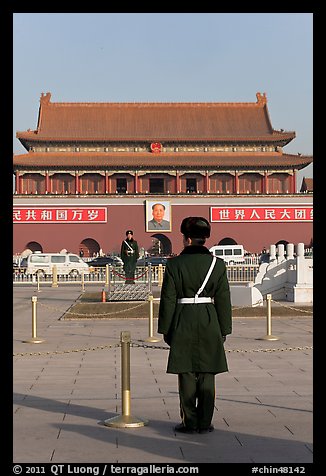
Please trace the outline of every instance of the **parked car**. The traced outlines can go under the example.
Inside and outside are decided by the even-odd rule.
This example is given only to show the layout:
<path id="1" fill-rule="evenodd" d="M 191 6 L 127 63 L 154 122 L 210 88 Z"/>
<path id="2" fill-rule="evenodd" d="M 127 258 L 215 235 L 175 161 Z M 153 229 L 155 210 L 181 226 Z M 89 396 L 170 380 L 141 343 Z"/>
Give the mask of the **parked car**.
<path id="1" fill-rule="evenodd" d="M 143 257 L 138 259 L 137 262 L 137 266 L 147 266 L 150 264 L 153 266 L 157 266 L 160 264 L 165 265 L 168 259 L 167 257 L 159 256 L 150 256 L 146 257 Z"/>
<path id="2" fill-rule="evenodd" d="M 100 267 L 106 267 L 106 265 L 119 266 L 123 265 L 121 258 L 117 257 L 105 256 L 101 256 L 95 258 L 90 261 L 87 262 L 87 266 L 95 268 Z"/>
<path id="3" fill-rule="evenodd" d="M 243 245 L 216 245 L 208 249 L 213 255 L 222 259 L 228 264 L 230 265 L 238 263 L 244 263 L 245 259 L 244 254 L 244 249 Z"/>
<path id="4" fill-rule="evenodd" d="M 88 266 L 78 255 L 71 253 L 36 253 L 38 252 L 28 255 L 27 262 L 26 274 L 39 274 L 40 276 L 48 274 L 52 274 L 54 265 L 55 266 L 59 275 L 79 276 L 82 272 L 88 272 Z"/>

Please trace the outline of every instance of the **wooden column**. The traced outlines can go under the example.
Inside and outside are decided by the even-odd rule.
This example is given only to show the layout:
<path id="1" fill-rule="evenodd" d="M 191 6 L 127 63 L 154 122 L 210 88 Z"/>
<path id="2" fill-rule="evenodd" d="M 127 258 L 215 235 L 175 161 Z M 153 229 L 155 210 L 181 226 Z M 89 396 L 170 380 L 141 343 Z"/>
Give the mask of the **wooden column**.
<path id="1" fill-rule="evenodd" d="M 21 192 L 21 180 L 20 180 L 21 178 L 19 172 L 17 171 L 15 175 L 15 192 L 16 190 L 17 194 L 20 194 Z"/>
<path id="2" fill-rule="evenodd" d="M 292 188 L 291 193 L 296 193 L 296 170 L 293 170 L 292 183 Z"/>
<path id="3" fill-rule="evenodd" d="M 234 175 L 235 183 L 235 193 L 238 194 L 239 194 L 239 178 L 238 171 L 235 171 L 235 177 Z"/>
<path id="4" fill-rule="evenodd" d="M 179 171 L 176 171 L 176 192 L 177 194 L 180 193 L 180 180 Z"/>
<path id="5" fill-rule="evenodd" d="M 75 193 L 78 194 L 80 193 L 80 186 L 79 175 L 78 170 L 75 174 Z"/>
<path id="6" fill-rule="evenodd" d="M 210 184 L 209 173 L 210 172 L 206 171 L 205 179 L 206 185 L 205 184 L 206 188 L 206 192 L 207 194 L 210 193 Z"/>
<path id="7" fill-rule="evenodd" d="M 107 170 L 105 173 L 105 193 L 109 193 L 109 178 Z"/>
<path id="8" fill-rule="evenodd" d="M 263 193 L 267 194 L 269 193 L 268 184 L 268 174 L 267 169 L 264 173 L 264 180 Z"/>
<path id="9" fill-rule="evenodd" d="M 46 195 L 47 193 L 51 193 L 50 181 L 49 176 L 49 171 L 46 171 L 45 176 L 45 191 Z"/>
<path id="10" fill-rule="evenodd" d="M 135 177 L 134 181 L 135 185 L 134 184 L 135 190 L 136 195 L 139 191 L 139 184 L 138 175 L 138 171 L 135 171 Z"/>

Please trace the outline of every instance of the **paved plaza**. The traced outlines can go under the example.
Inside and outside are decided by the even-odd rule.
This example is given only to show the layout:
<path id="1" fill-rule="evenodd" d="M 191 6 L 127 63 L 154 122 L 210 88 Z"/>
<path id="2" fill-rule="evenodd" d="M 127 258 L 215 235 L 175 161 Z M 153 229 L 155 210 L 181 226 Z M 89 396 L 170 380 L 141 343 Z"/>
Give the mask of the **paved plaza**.
<path id="1" fill-rule="evenodd" d="M 13 374 L 14 386 L 13 459 L 14 463 L 223 463 L 266 463 L 303 464 L 313 462 L 313 404 L 312 341 L 313 319 L 310 313 L 298 312 L 291 316 L 279 316 L 273 311 L 273 334 L 279 338 L 273 341 L 259 339 L 266 335 L 266 317 L 236 317 L 233 321 L 233 333 L 225 343 L 230 372 L 216 376 L 216 409 L 213 421 L 215 432 L 208 434 L 181 435 L 174 432 L 173 427 L 180 422 L 177 376 L 165 373 L 169 347 L 163 341 L 149 342 L 149 316 L 147 303 L 130 302 L 130 307 L 143 306 L 143 318 L 128 318 L 128 313 L 110 315 L 106 318 L 71 319 L 65 313 L 82 296 L 79 286 L 62 285 L 57 288 L 44 286 L 39 292 L 31 286 L 14 286 L 13 322 L 14 340 Z M 130 357 L 131 413 L 133 417 L 148 421 L 146 425 L 133 428 L 113 428 L 103 423 L 121 413 L 121 352 L 120 337 L 123 330 L 131 333 Z M 37 296 L 37 337 L 44 342 L 36 344 L 25 342 L 32 338 L 32 296 Z M 156 334 L 157 320 L 154 319 L 154 337 L 163 337 Z"/>

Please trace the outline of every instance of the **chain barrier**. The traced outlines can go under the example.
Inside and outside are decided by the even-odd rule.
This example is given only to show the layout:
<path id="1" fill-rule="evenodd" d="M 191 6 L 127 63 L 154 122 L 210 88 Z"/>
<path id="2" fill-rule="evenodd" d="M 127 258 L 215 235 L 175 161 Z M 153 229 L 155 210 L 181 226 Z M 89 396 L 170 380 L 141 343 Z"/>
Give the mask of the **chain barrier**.
<path id="1" fill-rule="evenodd" d="M 33 352 L 27 353 L 14 353 L 13 356 L 39 355 L 47 355 L 64 354 L 76 352 L 83 352 L 101 350 L 108 348 L 113 348 L 118 347 L 122 344 L 113 344 L 111 345 L 105 345 L 84 349 L 74 349 L 62 351 Z M 304 347 L 291 347 L 267 349 L 226 349 L 225 351 L 229 353 L 232 352 L 241 353 L 264 352 L 277 352 L 299 350 L 312 350 L 313 346 L 306 346 Z M 90 317 L 94 318 L 122 313 L 144 306 L 148 302 L 144 301 L 134 306 L 124 309 L 108 313 L 90 314 L 82 313 L 85 317 Z M 40 305 L 46 308 L 67 314 L 80 316 L 81 313 L 75 312 L 69 310 L 65 310 L 39 302 Z M 138 347 L 154 349 L 168 350 L 170 347 L 145 344 L 138 344 L 134 342 L 130 342 L 132 347 Z M 309 313 L 309 315 L 313 315 L 311 312 L 282 304 L 279 302 L 271 299 L 269 300 L 283 307 L 302 312 Z M 238 309 L 245 308 L 248 306 L 243 306 L 239 307 L 234 307 L 231 309 Z M 159 300 L 159 298 L 155 299 L 151 300 Z"/>
<path id="2" fill-rule="evenodd" d="M 113 274 L 125 280 L 129 280 L 132 278 L 126 278 L 125 275 L 123 275 L 119 273 L 112 269 L 112 274 Z M 144 276 L 145 274 L 146 276 L 147 270 L 145 270 L 144 273 L 141 274 L 134 277 L 133 280 L 137 280 Z"/>
<path id="3" fill-rule="evenodd" d="M 300 350 L 312 350 L 314 346 L 305 346 L 303 347 L 289 347 L 283 348 L 261 349 L 225 349 L 225 352 L 230 353 L 246 353 L 267 352 L 287 351 Z M 144 344 L 136 344 L 138 343 L 131 342 L 131 347 L 138 347 L 154 349 L 167 350 L 169 350 L 169 347 L 165 346 L 160 346 Z"/>
<path id="4" fill-rule="evenodd" d="M 90 348 L 65 350 L 59 351 L 60 350 L 55 351 L 33 352 L 27 352 L 13 353 L 13 357 L 20 356 L 38 356 L 53 355 L 83 352 L 93 351 L 106 349 L 120 347 L 120 344 L 109 344 L 107 345 L 102 345 Z"/>
<path id="5" fill-rule="evenodd" d="M 71 350 L 36 352 L 27 352 L 13 353 L 13 357 L 22 356 L 40 356 L 53 355 L 74 353 L 79 352 L 83 352 L 94 351 L 113 348 L 121 347 L 121 342 L 116 344 L 99 345 L 95 347 L 79 349 L 69 349 Z M 275 348 L 253 349 L 225 349 L 225 352 L 230 353 L 254 353 L 263 352 L 267 353 L 278 352 L 291 351 L 308 350 L 312 350 L 314 346 L 304 346 L 302 347 L 295 347 Z M 131 347 L 148 349 L 163 350 L 169 350 L 169 346 L 162 346 L 139 343 L 131 341 L 130 345 Z"/>
<path id="6" fill-rule="evenodd" d="M 271 299 L 271 301 L 280 306 L 286 308 L 300 312 L 305 313 L 307 313 L 312 316 L 314 314 L 309 310 L 304 310 L 297 307 L 293 307 L 282 303 L 278 301 Z M 246 305 L 244 306 L 232 306 L 232 310 L 245 309 L 249 307 Z M 258 307 L 259 305 L 264 303 L 264 300 L 259 300 L 253 307 Z"/>
<path id="7" fill-rule="evenodd" d="M 86 317 L 92 317 L 96 318 L 96 317 L 112 315 L 130 311 L 131 310 L 138 308 L 148 303 L 145 300 L 144 302 L 128 308 L 108 313 L 86 314 L 88 313 L 74 312 L 69 310 L 65 310 L 44 304 L 40 302 L 38 302 L 38 304 L 46 308 L 54 310 L 59 311 L 65 314 L 76 315 L 80 316 L 81 314 Z"/>
<path id="8" fill-rule="evenodd" d="M 245 306 L 232 306 L 232 310 L 235 310 L 248 308 L 248 305 L 243 305 Z M 264 303 L 263 299 L 262 299 L 258 301 L 257 302 L 254 306 L 251 307 L 256 307 L 261 306 L 259 305 Z"/>
<path id="9" fill-rule="evenodd" d="M 111 315 L 116 314 L 135 309 L 147 303 L 147 301 L 145 301 L 140 304 L 126 309 L 109 313 L 93 314 L 82 314 L 88 317 L 92 316 L 96 317 L 104 315 Z M 277 304 L 282 307 L 283 307 L 300 312 L 304 313 L 308 313 L 310 316 L 314 314 L 309 311 L 301 309 L 296 307 L 292 307 L 271 299 L 271 301 Z M 46 308 L 54 310 L 59 311 L 66 314 L 74 314 L 79 315 L 82 313 L 75 313 L 71 311 L 64 310 L 56 307 L 47 305 L 42 303 L 43 302 L 38 301 L 38 304 Z M 249 307 L 246 305 L 244 306 L 232 306 L 232 310 L 245 309 Z M 257 307 L 258 305 L 263 303 L 263 300 L 259 300 L 254 307 Z M 155 297 L 154 301 L 158 301 L 160 299 Z"/>
<path id="10" fill-rule="evenodd" d="M 271 299 L 271 301 L 277 304 L 282 307 L 283 307 L 300 312 L 305 313 L 307 313 L 312 316 L 314 314 L 309 311 L 301 309 L 294 307 L 289 306 L 281 303 L 278 301 L 274 301 L 276 300 Z"/>

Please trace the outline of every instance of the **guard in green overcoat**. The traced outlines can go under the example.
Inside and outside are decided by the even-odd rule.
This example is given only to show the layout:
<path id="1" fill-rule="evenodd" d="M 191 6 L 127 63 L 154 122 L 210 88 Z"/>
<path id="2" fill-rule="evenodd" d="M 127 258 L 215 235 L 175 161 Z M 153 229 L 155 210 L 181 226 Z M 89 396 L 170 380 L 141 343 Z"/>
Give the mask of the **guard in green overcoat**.
<path id="1" fill-rule="evenodd" d="M 197 432 L 202 433 L 213 431 L 214 427 L 211 423 L 214 411 L 215 393 L 215 374 L 228 371 L 224 343 L 226 336 L 232 332 L 232 314 L 230 292 L 225 263 L 221 259 L 214 257 L 204 245 L 206 240 L 210 235 L 210 224 L 204 217 L 189 217 L 184 219 L 181 225 L 181 232 L 183 236 L 184 249 L 181 254 L 167 261 L 161 292 L 158 323 L 158 332 L 164 335 L 164 340 L 170 347 L 167 368 L 167 373 L 178 374 L 180 409 L 182 423 L 175 427 L 176 431 L 187 433 Z"/>
<path id="2" fill-rule="evenodd" d="M 126 239 L 122 241 L 120 255 L 123 262 L 123 268 L 125 272 L 125 277 L 126 279 L 125 284 L 134 284 L 135 271 L 138 258 L 139 258 L 139 249 L 137 241 L 133 237 L 133 230 L 126 230 Z"/>

